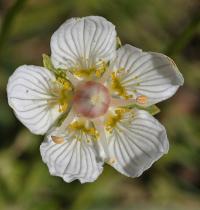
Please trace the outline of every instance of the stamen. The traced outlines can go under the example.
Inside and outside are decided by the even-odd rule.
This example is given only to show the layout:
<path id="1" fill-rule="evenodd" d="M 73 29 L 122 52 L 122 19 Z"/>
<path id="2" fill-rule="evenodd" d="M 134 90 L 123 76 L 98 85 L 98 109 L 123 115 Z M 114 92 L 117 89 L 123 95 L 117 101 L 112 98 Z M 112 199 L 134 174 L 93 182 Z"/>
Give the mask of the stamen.
<path id="1" fill-rule="evenodd" d="M 126 90 L 122 85 L 120 80 L 117 76 L 115 72 L 113 72 L 111 76 L 112 80 L 111 88 L 121 96 L 125 98 L 126 99 L 128 99 L 134 96 L 131 95 L 128 95 L 127 91 Z"/>
<path id="2" fill-rule="evenodd" d="M 86 78 L 91 77 L 91 75 L 95 73 L 95 68 L 83 69 L 79 69 L 73 68 L 75 69 L 71 69 L 73 74 L 78 77 L 82 78 Z"/>
<path id="3" fill-rule="evenodd" d="M 109 80 L 110 76 L 112 72 L 112 70 L 108 68 L 107 68 L 103 75 L 101 77 L 98 81 L 98 82 L 103 83 L 104 83 Z"/>
<path id="4" fill-rule="evenodd" d="M 110 156 L 109 155 L 108 146 L 106 142 L 106 136 L 104 127 L 103 123 L 100 119 L 96 119 L 91 121 L 93 122 L 95 127 L 99 134 L 99 141 L 96 143 L 99 143 L 103 148 L 103 154 L 101 155 L 105 161 L 109 159 Z"/>
<path id="5" fill-rule="evenodd" d="M 93 127 L 90 125 L 86 126 L 86 123 L 83 121 L 77 121 L 77 120 L 68 125 L 69 132 L 74 132 L 76 136 L 76 139 L 80 141 L 83 139 L 78 137 L 81 135 L 79 134 L 85 134 L 89 136 L 94 140 L 98 140 L 99 136 L 99 134 L 97 130 Z"/>
<path id="6" fill-rule="evenodd" d="M 68 71 L 67 70 L 66 75 L 70 81 L 73 85 L 73 86 L 77 86 L 80 82 L 77 78 L 73 76 L 73 74 Z"/>
<path id="7" fill-rule="evenodd" d="M 58 77 L 56 81 L 62 85 L 63 87 L 63 89 L 71 91 L 72 90 L 72 86 L 70 82 L 70 81 L 67 80 L 61 77 Z"/>
<path id="8" fill-rule="evenodd" d="M 108 117 L 105 122 L 105 127 L 108 132 L 112 133 L 113 129 L 116 127 L 118 122 L 122 119 L 124 114 L 129 111 L 131 111 L 127 108 L 120 108 L 116 110 L 115 109 L 115 114 L 112 114 L 108 115 Z"/>
<path id="9" fill-rule="evenodd" d="M 116 164 L 116 159 L 114 158 L 110 158 L 107 162 L 108 164 L 113 165 L 115 162 Z"/>
<path id="10" fill-rule="evenodd" d="M 64 142 L 64 138 L 63 137 L 55 136 L 51 136 L 53 142 L 57 144 L 62 144 Z"/>
<path id="11" fill-rule="evenodd" d="M 75 117 L 75 113 L 74 113 L 73 109 L 71 109 L 65 118 L 61 123 L 58 129 L 58 133 L 61 132 L 66 129 L 71 122 L 72 122 Z"/>
<path id="12" fill-rule="evenodd" d="M 141 105 L 146 105 L 148 100 L 148 97 L 146 96 L 142 95 L 140 96 L 139 96 L 136 98 L 136 102 Z"/>
<path id="13" fill-rule="evenodd" d="M 54 83 L 55 83 L 55 87 L 50 91 L 55 95 L 55 99 L 49 103 L 51 104 L 49 105 L 57 105 L 58 103 L 59 109 L 58 111 L 62 113 L 67 111 L 68 107 L 69 109 L 69 104 L 71 103 L 72 99 L 73 87 L 70 81 L 64 78 L 60 77 L 58 77 Z"/>
<path id="14" fill-rule="evenodd" d="M 77 77 L 89 79 L 94 78 L 99 78 L 103 75 L 106 70 L 108 66 L 108 65 L 105 61 L 101 60 L 99 60 L 99 62 L 93 67 L 81 69 L 77 67 L 78 68 L 72 68 L 70 69 L 73 75 L 77 76 Z"/>
<path id="15" fill-rule="evenodd" d="M 96 68 L 96 72 L 95 73 L 97 78 L 101 78 L 103 74 L 104 74 L 108 67 L 108 63 L 102 60 L 100 60 L 97 64 Z"/>
<path id="16" fill-rule="evenodd" d="M 135 99 L 127 99 L 113 98 L 112 96 L 110 106 L 117 107 L 124 106 L 128 106 L 133 104 L 137 102 L 136 101 Z"/>

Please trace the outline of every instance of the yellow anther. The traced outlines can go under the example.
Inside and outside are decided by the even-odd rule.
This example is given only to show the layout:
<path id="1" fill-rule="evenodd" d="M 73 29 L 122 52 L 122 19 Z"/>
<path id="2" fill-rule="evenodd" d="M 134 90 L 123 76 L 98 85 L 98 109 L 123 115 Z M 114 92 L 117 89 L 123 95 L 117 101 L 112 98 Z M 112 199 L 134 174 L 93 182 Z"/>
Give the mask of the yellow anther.
<path id="1" fill-rule="evenodd" d="M 148 98 L 147 96 L 141 95 L 142 96 L 138 96 L 136 99 L 136 101 L 138 104 L 145 105 L 147 104 Z"/>
<path id="2" fill-rule="evenodd" d="M 71 68 L 71 71 L 75 76 L 85 78 L 97 77 L 100 78 L 106 70 L 108 66 L 108 64 L 104 61 L 100 60 L 96 65 L 96 66 L 85 69 L 79 69 L 78 67 L 76 68 Z"/>
<path id="3" fill-rule="evenodd" d="M 99 138 L 99 134 L 95 128 L 92 127 L 88 129 L 88 132 L 90 135 L 95 137 L 95 139 L 98 139 Z"/>
<path id="4" fill-rule="evenodd" d="M 51 104 L 53 105 L 57 105 L 58 103 L 59 110 L 57 111 L 62 112 L 66 112 L 71 102 L 73 91 L 73 87 L 71 83 L 66 79 L 61 77 L 57 77 L 55 83 L 55 87 L 52 91 L 56 96 L 56 100 Z"/>
<path id="5" fill-rule="evenodd" d="M 109 64 L 104 61 L 100 60 L 98 64 L 97 65 L 95 75 L 96 73 L 96 77 L 100 78 L 104 73 L 107 69 L 108 65 Z"/>
<path id="6" fill-rule="evenodd" d="M 125 108 L 121 108 L 116 110 L 115 109 L 115 114 L 110 114 L 106 120 L 105 125 L 106 130 L 111 133 L 114 128 L 116 127 L 118 122 L 122 119 L 124 114 L 129 111 L 130 111 L 129 109 Z"/>
<path id="7" fill-rule="evenodd" d="M 98 70 L 96 70 L 95 74 L 97 78 L 100 78 L 102 76 L 103 72 L 104 71 Z"/>
<path id="8" fill-rule="evenodd" d="M 97 140 L 99 138 L 99 134 L 95 128 L 93 127 L 86 127 L 85 123 L 80 121 L 75 121 L 71 123 L 68 127 L 69 131 L 72 132 L 76 132 L 78 134 L 80 134 L 80 133 L 88 135 L 94 139 L 92 140 Z M 79 137 L 77 140 L 81 140 Z M 89 140 L 86 141 L 89 142 Z M 80 135 L 76 135 L 78 136 Z"/>
<path id="9" fill-rule="evenodd" d="M 72 89 L 72 84 L 67 80 L 63 78 L 59 77 L 58 77 L 56 81 L 62 85 L 63 89 L 71 91 Z"/>
<path id="10" fill-rule="evenodd" d="M 76 76 L 86 78 L 91 77 L 91 75 L 95 73 L 95 68 L 90 68 L 88 69 L 72 69 L 73 74 Z"/>
<path id="11" fill-rule="evenodd" d="M 59 100 L 60 101 L 59 104 L 59 112 L 61 113 L 67 111 L 68 106 L 67 102 L 63 102 Z"/>
<path id="12" fill-rule="evenodd" d="M 64 142 L 64 138 L 63 137 L 55 136 L 51 136 L 53 142 L 57 144 L 62 144 Z"/>
<path id="13" fill-rule="evenodd" d="M 128 95 L 127 91 L 126 90 L 122 85 L 120 80 L 117 76 L 115 72 L 113 72 L 111 76 L 112 80 L 111 88 L 119 94 L 119 96 L 121 96 L 125 98 L 126 99 L 132 98 L 131 97 L 131 95 Z"/>

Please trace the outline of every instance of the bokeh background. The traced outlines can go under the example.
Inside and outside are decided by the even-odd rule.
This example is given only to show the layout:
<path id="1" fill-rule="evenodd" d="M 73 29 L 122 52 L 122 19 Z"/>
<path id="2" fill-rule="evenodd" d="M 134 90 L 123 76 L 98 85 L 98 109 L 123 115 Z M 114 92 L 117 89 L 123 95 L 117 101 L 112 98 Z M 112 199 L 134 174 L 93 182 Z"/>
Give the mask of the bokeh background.
<path id="1" fill-rule="evenodd" d="M 7 210 L 170 210 L 200 210 L 200 94 L 200 0 L 194 0 L 78 0 L 0 0 L 0 210 Z M 173 58 L 185 78 L 185 83 L 173 98 L 159 104 L 161 111 L 156 117 L 166 126 L 171 147 L 169 154 L 154 164 L 152 168 L 145 172 L 140 178 L 132 179 L 121 175 L 110 167 L 106 166 L 103 173 L 95 183 L 81 185 L 77 180 L 69 184 L 65 183 L 59 178 L 50 176 L 46 165 L 42 162 L 39 151 L 39 146 L 43 137 L 31 134 L 15 117 L 7 103 L 6 92 L 6 86 L 8 78 L 19 65 L 26 64 L 42 65 L 42 53 L 50 54 L 49 43 L 51 35 L 63 21 L 71 17 L 88 15 L 99 15 L 103 16 L 115 24 L 122 43 L 129 43 L 144 50 L 162 52 Z"/>

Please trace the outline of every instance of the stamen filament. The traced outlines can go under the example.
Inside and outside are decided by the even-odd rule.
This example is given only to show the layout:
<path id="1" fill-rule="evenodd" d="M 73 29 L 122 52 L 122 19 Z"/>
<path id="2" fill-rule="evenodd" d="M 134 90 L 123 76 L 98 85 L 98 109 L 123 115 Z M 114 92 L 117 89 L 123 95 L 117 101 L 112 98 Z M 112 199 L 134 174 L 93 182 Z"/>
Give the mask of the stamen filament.
<path id="1" fill-rule="evenodd" d="M 127 106 L 133 104 L 137 103 L 136 102 L 136 100 L 134 99 L 123 99 L 117 98 L 119 99 L 115 98 L 112 97 L 111 100 L 110 106 L 117 107 L 123 106 Z"/>
<path id="2" fill-rule="evenodd" d="M 106 161 L 110 159 L 109 151 L 108 150 L 108 146 L 106 142 L 106 136 L 104 128 L 103 123 L 100 119 L 96 119 L 91 121 L 93 122 L 95 127 L 99 134 L 99 140 L 96 142 L 98 143 L 103 147 L 104 153 L 104 161 Z"/>
<path id="3" fill-rule="evenodd" d="M 75 116 L 74 111 L 71 109 L 64 121 L 62 123 L 60 127 L 59 126 L 55 133 L 53 133 L 53 135 L 51 137 L 53 142 L 57 144 L 61 144 L 64 143 L 64 137 L 61 136 L 62 132 L 63 134 L 63 129 L 64 131 L 67 127 L 73 120 Z"/>
<path id="4" fill-rule="evenodd" d="M 64 121 L 62 123 L 58 130 L 58 134 L 61 130 L 62 131 L 67 128 L 68 125 L 72 122 L 75 117 L 75 114 L 73 109 L 71 109 L 68 114 Z"/>
<path id="5" fill-rule="evenodd" d="M 76 78 L 73 74 L 68 71 L 67 70 L 66 75 L 74 87 L 78 85 L 80 83 L 79 79 Z"/>
<path id="6" fill-rule="evenodd" d="M 101 78 L 97 80 L 99 83 L 104 83 L 109 80 L 111 73 L 112 75 L 112 70 L 108 68 L 104 73 Z"/>

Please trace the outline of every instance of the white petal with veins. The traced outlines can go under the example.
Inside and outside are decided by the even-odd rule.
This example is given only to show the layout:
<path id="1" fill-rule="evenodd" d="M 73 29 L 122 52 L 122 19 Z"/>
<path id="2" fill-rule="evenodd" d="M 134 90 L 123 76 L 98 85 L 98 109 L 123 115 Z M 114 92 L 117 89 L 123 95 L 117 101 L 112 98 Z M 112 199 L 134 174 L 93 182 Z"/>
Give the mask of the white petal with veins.
<path id="1" fill-rule="evenodd" d="M 121 82 L 121 84 L 125 89 L 129 95 L 136 94 L 136 96 L 144 95 L 148 98 L 146 106 L 151 105 L 157 103 L 170 97 L 175 94 L 179 86 L 183 85 L 183 78 L 176 66 L 170 58 L 164 55 L 159 53 L 149 52 L 145 52 L 130 45 L 125 45 L 118 50 L 116 58 L 111 62 L 110 68 L 116 73 L 118 69 L 122 69 L 117 74 Z"/>
<path id="2" fill-rule="evenodd" d="M 8 103 L 13 109 L 18 119 L 28 128 L 29 128 L 32 133 L 39 134 L 44 134 L 49 128 L 53 124 L 60 114 L 58 111 L 58 107 L 54 106 L 54 107 L 49 106 L 48 102 L 52 100 L 53 96 L 51 95 L 50 90 L 52 86 L 52 82 L 55 81 L 55 76 L 51 72 L 44 68 L 36 66 L 27 65 L 23 65 L 16 69 L 16 70 L 13 74 L 9 79 L 7 87 Z"/>
<path id="3" fill-rule="evenodd" d="M 103 162 L 97 159 L 95 150 L 92 144 L 85 141 L 84 138 L 78 141 L 73 135 L 66 131 L 65 135 L 62 135 L 64 142 L 61 144 L 57 144 L 52 141 L 51 134 L 47 136 L 45 141 L 41 144 L 40 149 L 41 155 L 43 160 L 47 165 L 51 174 L 55 176 L 61 176 L 65 182 L 70 182 L 76 179 L 80 180 L 81 183 L 92 182 L 96 180 L 101 173 L 103 169 Z"/>
<path id="4" fill-rule="evenodd" d="M 107 137 L 108 147 L 110 158 L 108 163 L 112 166 L 117 170 L 123 174 L 131 177 L 135 177 L 139 176 L 164 154 L 168 153 L 169 145 L 165 129 L 160 123 L 147 112 L 140 110 L 135 110 L 133 120 L 129 112 L 117 123 L 117 127 L 113 129 L 112 133 L 107 132 Z"/>
<path id="5" fill-rule="evenodd" d="M 114 57 L 116 48 L 116 35 L 115 26 L 104 18 L 96 16 L 90 16 L 82 18 L 72 18 L 68 20 L 60 26 L 56 32 L 52 35 L 51 42 L 51 58 L 54 65 L 58 68 L 64 68 L 64 69 L 72 67 L 73 68 L 84 69 L 94 67 L 99 60 L 108 61 Z"/>

